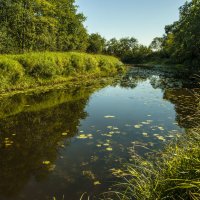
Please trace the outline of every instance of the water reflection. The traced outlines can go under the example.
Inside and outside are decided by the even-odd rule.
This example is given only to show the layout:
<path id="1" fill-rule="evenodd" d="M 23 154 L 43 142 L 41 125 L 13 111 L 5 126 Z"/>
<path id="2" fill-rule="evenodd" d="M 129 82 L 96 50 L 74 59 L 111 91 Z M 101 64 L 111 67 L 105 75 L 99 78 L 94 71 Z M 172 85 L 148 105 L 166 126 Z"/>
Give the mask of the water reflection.
<path id="1" fill-rule="evenodd" d="M 13 97 L 9 97 L 1 101 L 1 106 L 0 117 L 2 118 L 0 122 L 0 192 L 1 196 L 7 197 L 11 196 L 15 196 L 18 192 L 22 190 L 29 180 L 33 178 L 38 181 L 45 179 L 53 168 L 56 160 L 59 156 L 58 151 L 61 148 L 70 144 L 70 138 L 77 134 L 80 120 L 85 118 L 87 115 L 84 109 L 88 101 L 89 95 L 96 89 L 92 88 L 74 88 L 76 89 L 59 90 L 51 91 L 43 94 L 31 95 L 17 95 Z M 49 161 L 51 165 L 45 165 L 43 161 Z"/>
<path id="2" fill-rule="evenodd" d="M 165 142 L 183 131 L 182 127 L 187 128 L 192 126 L 199 120 L 190 116 L 195 114 L 200 99 L 194 96 L 193 90 L 196 86 L 182 78 L 168 73 L 163 73 L 139 68 L 130 71 L 127 75 L 110 86 L 98 91 L 99 85 L 86 86 L 55 90 L 43 93 L 29 94 L 21 94 L 1 99 L 0 110 L 0 199 L 4 200 L 33 199 L 50 199 L 54 196 L 61 198 L 64 194 L 66 199 L 78 199 L 83 192 L 87 192 L 91 195 L 99 194 L 111 185 L 117 174 L 122 163 L 132 161 L 131 150 L 133 144 L 137 144 L 141 154 L 147 152 L 139 146 L 142 145 L 151 148 L 161 148 Z M 198 89 L 194 89 L 197 94 Z"/>

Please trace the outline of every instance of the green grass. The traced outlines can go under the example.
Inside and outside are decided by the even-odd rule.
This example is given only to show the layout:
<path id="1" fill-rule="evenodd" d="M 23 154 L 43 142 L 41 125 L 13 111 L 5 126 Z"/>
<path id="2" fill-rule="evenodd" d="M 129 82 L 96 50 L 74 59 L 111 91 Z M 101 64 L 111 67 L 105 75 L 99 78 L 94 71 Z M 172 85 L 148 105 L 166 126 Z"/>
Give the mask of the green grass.
<path id="1" fill-rule="evenodd" d="M 51 52 L 38 52 L 36 53 L 30 53 L 15 55 L 0 55 L 0 93 L 15 90 L 21 90 L 29 88 L 34 88 L 39 86 L 52 85 L 65 82 L 69 80 L 82 79 L 90 77 L 107 76 L 112 76 L 125 70 L 122 64 L 117 58 L 109 56 L 99 55 L 92 55 L 84 53 L 69 52 L 65 53 Z"/>
<path id="2" fill-rule="evenodd" d="M 150 158 L 146 159 L 136 154 L 135 155 L 134 163 L 128 165 L 127 169 L 123 173 L 123 177 L 121 183 L 117 184 L 117 192 L 109 193 L 109 197 L 104 199 L 111 199 L 130 200 L 134 199 L 139 200 L 199 200 L 200 198 L 200 128 L 187 130 L 186 134 L 170 144 L 167 145 L 164 151 L 157 153 L 153 154 Z"/>
<path id="3" fill-rule="evenodd" d="M 164 151 L 160 153 L 154 154 L 155 157 L 151 159 L 145 159 L 135 154 L 135 161 L 133 164 L 129 164 L 127 168 L 123 173 L 123 177 L 122 182 L 116 185 L 117 188 L 117 192 L 109 193 L 110 197 L 105 199 L 111 199 L 130 200 L 134 199 L 139 200 L 159 200 L 163 199 L 170 200 L 196 200 L 200 199 L 200 129 L 195 129 L 189 131 L 186 135 L 178 139 L 178 141 L 168 145 Z"/>

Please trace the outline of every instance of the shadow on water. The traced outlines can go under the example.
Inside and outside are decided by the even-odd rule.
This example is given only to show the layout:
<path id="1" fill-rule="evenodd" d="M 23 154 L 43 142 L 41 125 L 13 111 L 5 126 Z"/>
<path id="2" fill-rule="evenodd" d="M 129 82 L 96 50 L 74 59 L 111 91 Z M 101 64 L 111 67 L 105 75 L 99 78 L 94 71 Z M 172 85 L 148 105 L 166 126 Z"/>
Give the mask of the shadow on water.
<path id="1" fill-rule="evenodd" d="M 86 118 L 87 114 L 84 110 L 90 96 L 98 87 L 93 86 L 92 88 L 85 87 L 73 88 L 65 90 L 60 90 L 50 91 L 44 94 L 30 95 L 25 95 L 21 94 L 6 98 L 1 100 L 0 109 L 0 181 L 0 194 L 5 197 L 14 196 L 21 190 L 22 190 L 29 180 L 29 179 L 34 178 L 38 181 L 44 180 L 53 169 L 54 165 L 47 165 L 43 164 L 44 161 L 55 162 L 59 155 L 58 153 L 59 149 L 70 144 L 70 138 L 77 134 L 80 120 Z"/>
<path id="2" fill-rule="evenodd" d="M 178 77 L 168 72 L 166 73 L 148 69 L 134 68 L 128 72 L 126 76 L 109 86 L 108 96 L 105 96 L 105 92 L 98 91 L 100 86 L 80 87 L 64 89 L 57 89 L 43 93 L 33 94 L 20 94 L 10 97 L 2 98 L 0 104 L 0 200 L 37 199 L 52 199 L 55 194 L 61 198 L 64 193 L 66 199 L 73 200 L 78 198 L 83 192 L 87 191 L 92 195 L 104 191 L 111 183 L 106 182 L 102 184 L 89 169 L 93 169 L 99 175 L 101 180 L 115 180 L 111 177 L 109 178 L 108 169 L 114 166 L 120 168 L 120 164 L 113 164 L 112 157 L 123 156 L 127 157 L 126 152 L 119 153 L 119 148 L 123 149 L 127 146 L 129 141 L 135 138 L 141 138 L 139 130 L 134 136 L 125 136 L 133 132 L 128 123 L 125 128 L 121 128 L 121 132 L 114 128 L 105 137 L 113 137 L 118 143 L 121 142 L 115 156 L 110 154 L 106 157 L 104 152 L 94 148 L 86 145 L 93 145 L 94 142 L 78 142 L 75 138 L 82 133 L 81 128 L 81 124 L 86 127 L 93 120 L 89 118 L 89 113 L 98 115 L 104 108 L 105 104 L 99 108 L 97 103 L 98 111 L 90 111 L 89 103 L 94 98 L 97 102 L 106 100 L 107 105 L 112 107 L 112 100 L 109 105 L 109 95 L 116 90 L 120 92 L 119 97 L 113 94 L 112 98 L 122 98 L 127 95 L 128 103 L 135 98 L 133 105 L 145 101 L 137 96 L 131 97 L 132 92 L 137 91 L 137 94 L 142 92 L 139 85 L 145 83 L 142 87 L 146 88 L 145 92 L 158 90 L 162 92 L 153 94 L 156 100 L 158 94 L 162 93 L 162 97 L 159 101 L 162 105 L 167 101 L 171 102 L 174 106 L 176 117 L 179 127 L 188 128 L 193 127 L 199 119 L 188 117 L 195 114 L 197 108 L 199 108 L 199 98 L 194 96 L 194 92 L 199 93 L 197 84 L 189 79 Z M 110 145 L 112 138 L 107 138 L 107 144 L 102 143 L 99 135 L 96 141 L 99 142 L 96 146 Z M 84 158 L 91 157 L 94 152 L 91 163 L 84 162 Z M 146 137 L 145 140 L 150 143 L 155 140 Z M 169 114 L 174 110 L 168 105 Z M 119 116 L 119 120 L 125 121 L 125 117 Z M 85 165 L 90 165 L 87 170 L 83 170 Z M 94 189 L 94 186 L 101 184 L 98 189 Z M 97 134 L 102 130 L 95 130 L 94 133 Z M 65 162 L 62 158 L 67 155 Z M 53 188 L 57 188 L 54 194 Z M 151 129 L 157 128 L 152 125 Z M 103 125 L 104 121 L 98 123 Z M 113 149 L 107 147 L 108 151 Z M 164 117 L 162 121 L 167 121 Z M 102 131 L 101 135 L 106 134 Z M 114 137 L 115 132 L 118 135 Z M 91 120 L 87 122 L 87 118 Z M 103 130 L 103 126 L 99 128 Z M 124 138 L 127 137 L 127 142 Z"/>

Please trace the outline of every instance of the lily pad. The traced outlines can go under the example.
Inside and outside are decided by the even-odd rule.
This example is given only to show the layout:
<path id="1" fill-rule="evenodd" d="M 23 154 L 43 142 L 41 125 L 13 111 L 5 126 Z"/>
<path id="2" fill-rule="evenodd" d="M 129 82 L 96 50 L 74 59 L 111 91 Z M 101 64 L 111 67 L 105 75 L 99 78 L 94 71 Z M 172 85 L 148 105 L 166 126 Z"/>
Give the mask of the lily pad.
<path id="1" fill-rule="evenodd" d="M 110 147 L 106 148 L 107 151 L 111 151 L 114 150 Z"/>
<path id="2" fill-rule="evenodd" d="M 143 136 L 148 137 L 148 133 L 143 133 L 142 132 Z"/>
<path id="3" fill-rule="evenodd" d="M 105 116 L 103 117 L 108 119 L 109 118 L 115 118 L 115 116 L 109 115 Z"/>
<path id="4" fill-rule="evenodd" d="M 142 127 L 142 125 L 134 125 L 134 127 L 138 129 Z"/>
<path id="5" fill-rule="evenodd" d="M 48 161 L 43 161 L 42 163 L 45 165 L 48 165 L 52 162 Z"/>
<path id="6" fill-rule="evenodd" d="M 94 184 L 95 185 L 99 185 L 102 184 L 98 181 L 95 181 Z"/>

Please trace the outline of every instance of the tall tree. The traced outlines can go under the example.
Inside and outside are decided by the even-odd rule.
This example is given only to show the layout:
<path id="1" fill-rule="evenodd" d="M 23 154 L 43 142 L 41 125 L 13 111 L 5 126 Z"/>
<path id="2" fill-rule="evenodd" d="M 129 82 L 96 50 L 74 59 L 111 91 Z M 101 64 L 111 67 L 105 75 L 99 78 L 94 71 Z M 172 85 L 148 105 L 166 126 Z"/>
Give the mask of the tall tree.
<path id="1" fill-rule="evenodd" d="M 190 2 L 186 2 L 180 9 L 180 19 L 176 22 L 171 25 L 167 26 L 166 25 L 165 31 L 166 29 L 165 44 L 165 49 L 170 52 L 171 58 L 175 61 L 181 63 L 185 63 L 194 66 L 199 66 L 200 64 L 200 0 L 193 0 Z"/>
<path id="2" fill-rule="evenodd" d="M 74 0 L 0 0 L 0 50 L 3 51 L 11 52 L 11 49 L 15 52 L 22 52 L 36 50 L 57 50 L 61 51 L 74 50 L 80 50 L 84 51 L 87 47 L 87 32 L 83 24 L 85 17 L 81 14 L 77 13 L 77 7 Z"/>
<path id="3" fill-rule="evenodd" d="M 90 35 L 89 34 L 88 45 L 87 51 L 91 53 L 102 53 L 105 49 L 106 40 L 101 35 L 97 33 L 94 33 Z"/>
<path id="4" fill-rule="evenodd" d="M 56 14 L 59 24 L 58 22 L 56 41 L 57 39 L 57 49 L 63 51 L 74 50 L 78 50 L 85 51 L 87 47 L 87 43 L 88 37 L 87 31 L 84 26 L 83 23 L 86 19 L 83 14 L 79 13 L 77 13 L 77 7 L 75 4 L 74 6 L 75 0 L 58 0 L 60 1 L 56 1 Z"/>
<path id="5" fill-rule="evenodd" d="M 56 21 L 53 17 L 54 8 L 52 4 L 51 4 L 46 0 L 34 0 L 36 1 L 28 0 L 4 0 L 0 8 L 1 9 L 0 16 L 0 21 L 1 31 L 6 32 L 7 37 L 12 39 L 14 42 L 15 48 L 19 49 L 21 52 L 40 49 L 46 49 L 46 46 L 52 44 L 52 31 L 55 26 Z"/>
<path id="6" fill-rule="evenodd" d="M 161 37 L 158 37 L 154 38 L 150 45 L 150 48 L 155 51 L 161 51 L 162 50 L 163 42 L 163 38 Z"/>

